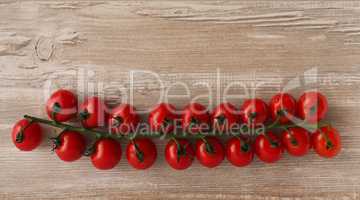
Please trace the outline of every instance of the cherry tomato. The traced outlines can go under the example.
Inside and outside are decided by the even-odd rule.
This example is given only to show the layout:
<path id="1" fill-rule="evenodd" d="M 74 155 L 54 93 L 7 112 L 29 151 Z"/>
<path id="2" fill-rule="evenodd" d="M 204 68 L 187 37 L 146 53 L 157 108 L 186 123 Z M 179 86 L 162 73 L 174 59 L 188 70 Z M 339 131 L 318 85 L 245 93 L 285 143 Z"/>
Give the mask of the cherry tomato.
<path id="1" fill-rule="evenodd" d="M 210 117 L 206 107 L 201 104 L 197 103 L 191 103 L 184 108 L 182 118 L 182 126 L 183 130 L 187 130 L 191 133 L 200 133 L 198 132 L 209 130 L 210 126 L 209 128 Z"/>
<path id="2" fill-rule="evenodd" d="M 341 150 L 341 140 L 340 136 L 338 132 L 335 128 L 331 127 L 322 127 L 313 134 L 311 138 L 313 147 L 316 153 L 321 156 L 323 157 L 330 158 L 336 156 Z"/>
<path id="3" fill-rule="evenodd" d="M 310 135 L 308 131 L 300 127 L 293 127 L 295 128 L 290 128 L 282 133 L 282 143 L 284 147 L 287 151 L 290 154 L 294 156 L 302 156 L 309 152 L 310 146 Z"/>
<path id="4" fill-rule="evenodd" d="M 139 115 L 136 113 L 136 109 L 132 106 L 128 104 L 122 104 L 113 109 L 110 115 L 109 122 L 109 124 L 113 133 L 127 134 L 131 132 L 135 132 L 139 123 L 140 119 Z"/>
<path id="5" fill-rule="evenodd" d="M 104 170 L 108 170 L 114 168 L 118 163 L 121 160 L 122 152 L 120 144 L 116 141 L 112 139 L 106 138 L 105 138 L 98 140 L 95 144 L 94 148 L 94 152 L 91 155 L 91 159 L 92 163 L 97 169 Z"/>
<path id="6" fill-rule="evenodd" d="M 85 139 L 79 132 L 71 131 L 63 131 L 57 138 L 53 138 L 54 145 L 54 149 L 58 157 L 62 160 L 67 162 L 71 162 L 77 160 L 81 158 L 86 148 L 86 143 Z"/>
<path id="7" fill-rule="evenodd" d="M 328 110 L 328 103 L 326 97 L 321 94 L 322 93 L 316 92 L 306 92 L 299 98 L 298 103 L 298 114 L 300 118 L 310 123 L 315 123 L 323 119 L 325 116 Z"/>
<path id="8" fill-rule="evenodd" d="M 263 123 L 267 120 L 268 116 L 268 108 L 266 104 L 263 100 L 259 99 L 247 99 L 249 100 L 245 100 L 240 109 L 241 114 L 240 115 L 243 122 L 252 125 L 257 125 Z"/>
<path id="9" fill-rule="evenodd" d="M 35 122 L 30 123 L 27 119 L 22 119 L 15 124 L 12 130 L 12 140 L 16 147 L 22 151 L 31 151 L 40 145 L 40 144 L 42 140 L 42 132 L 41 128 L 39 124 Z"/>
<path id="10" fill-rule="evenodd" d="M 207 137 L 205 138 L 206 142 L 202 139 L 198 139 L 196 143 L 196 156 L 199 162 L 204 166 L 209 168 L 213 168 L 219 165 L 224 159 L 225 155 L 223 146 L 218 138 L 214 137 Z"/>
<path id="11" fill-rule="evenodd" d="M 158 105 L 150 112 L 148 120 L 150 127 L 151 130 L 156 132 L 169 133 L 175 130 L 176 125 L 175 123 L 178 117 L 179 116 L 175 113 L 176 111 L 175 107 L 173 105 L 165 103 L 162 103 Z"/>
<path id="12" fill-rule="evenodd" d="M 241 167 L 249 165 L 252 161 L 254 156 L 254 153 L 250 144 L 247 143 L 244 139 L 233 137 L 227 142 L 226 149 L 226 156 L 229 162 L 231 163 L 235 166 Z"/>
<path id="13" fill-rule="evenodd" d="M 166 146 L 165 151 L 165 158 L 168 164 L 173 168 L 177 170 L 182 170 L 186 169 L 191 166 L 195 156 L 195 154 L 191 144 L 189 140 L 183 139 L 176 139 L 176 141 L 172 140 L 169 141 Z"/>
<path id="14" fill-rule="evenodd" d="M 238 112 L 233 104 L 229 103 L 222 103 L 216 107 L 213 111 L 211 115 L 211 122 L 213 127 L 216 131 L 223 132 L 227 132 L 238 123 L 239 119 Z"/>
<path id="15" fill-rule="evenodd" d="M 269 105 L 269 109 L 272 120 L 275 121 L 278 117 L 279 119 L 279 123 L 283 124 L 287 123 L 292 120 L 296 113 L 297 106 L 296 105 L 296 100 L 290 94 L 286 93 L 279 93 L 272 97 L 272 98 Z"/>
<path id="16" fill-rule="evenodd" d="M 127 147 L 126 154 L 128 162 L 131 165 L 136 169 L 142 169 L 140 170 L 146 169 L 150 167 L 155 163 L 157 156 L 157 151 L 156 146 L 150 139 L 146 138 L 138 138 L 129 143 Z"/>
<path id="17" fill-rule="evenodd" d="M 70 91 L 62 89 L 60 89 L 53 93 L 49 99 L 46 104 L 46 110 L 48 115 L 50 119 L 60 122 L 64 122 L 76 117 L 77 113 L 77 97 Z"/>
<path id="18" fill-rule="evenodd" d="M 90 98 L 89 98 L 84 102 L 80 105 L 80 109 L 79 111 L 82 125 L 86 128 L 95 128 L 104 126 L 107 118 L 108 118 L 108 116 L 106 112 L 106 107 L 103 101 L 98 97 L 92 97 Z"/>
<path id="19" fill-rule="evenodd" d="M 276 135 L 273 132 L 269 131 L 264 135 L 260 135 L 256 138 L 254 146 L 255 146 L 255 152 L 259 159 L 267 163 L 273 163 L 277 161 L 281 158 L 283 150 L 280 142 Z"/>

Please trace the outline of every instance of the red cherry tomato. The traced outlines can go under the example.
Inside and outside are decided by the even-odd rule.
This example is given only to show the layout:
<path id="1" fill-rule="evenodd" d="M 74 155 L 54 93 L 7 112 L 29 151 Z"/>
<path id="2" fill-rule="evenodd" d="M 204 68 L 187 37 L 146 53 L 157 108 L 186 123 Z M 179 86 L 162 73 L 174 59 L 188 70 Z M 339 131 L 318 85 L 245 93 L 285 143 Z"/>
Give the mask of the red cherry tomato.
<path id="1" fill-rule="evenodd" d="M 60 89 L 53 93 L 49 99 L 46 104 L 46 110 L 48 115 L 50 119 L 60 122 L 64 122 L 76 117 L 77 113 L 77 97 L 70 91 L 62 89 Z"/>
<path id="2" fill-rule="evenodd" d="M 302 156 L 309 152 L 310 146 L 310 135 L 308 131 L 300 127 L 293 127 L 295 128 L 290 128 L 282 133 L 282 143 L 284 147 L 287 151 L 290 154 L 294 156 Z"/>
<path id="3" fill-rule="evenodd" d="M 173 168 L 177 170 L 182 170 L 186 169 L 191 166 L 195 156 L 195 154 L 191 144 L 189 140 L 183 139 L 176 139 L 176 143 L 174 140 L 170 140 L 167 144 L 165 150 L 165 158 L 168 164 Z"/>
<path id="4" fill-rule="evenodd" d="M 326 97 L 321 94 L 322 93 L 316 92 L 306 92 L 299 98 L 298 103 L 298 114 L 300 118 L 310 123 L 315 123 L 323 119 L 324 119 L 325 116 L 328 110 L 328 103 Z"/>
<path id="5" fill-rule="evenodd" d="M 176 115 L 176 110 L 174 106 L 170 104 L 164 103 L 162 103 L 158 105 L 150 112 L 148 120 L 150 127 L 151 130 L 156 132 L 169 133 L 175 130 L 176 125 L 175 123 L 178 117 L 177 113 Z"/>
<path id="6" fill-rule="evenodd" d="M 187 130 L 191 133 L 200 133 L 198 132 L 209 130 L 210 126 L 209 128 L 210 117 L 206 107 L 198 103 L 191 103 L 184 108 L 182 118 L 182 126 L 183 130 Z"/>
<path id="7" fill-rule="evenodd" d="M 267 120 L 268 116 L 268 109 L 266 104 L 263 100 L 259 99 L 248 99 L 250 100 L 245 100 L 240 109 L 241 114 L 240 115 L 243 122 L 251 125 L 255 125 L 263 123 Z"/>
<path id="8" fill-rule="evenodd" d="M 273 163 L 277 161 L 281 158 L 283 150 L 281 146 L 281 144 L 279 140 L 273 132 L 269 131 L 264 135 L 260 135 L 256 138 L 254 146 L 255 146 L 255 152 L 259 159 L 267 163 Z"/>
<path id="9" fill-rule="evenodd" d="M 63 131 L 59 136 L 59 137 L 53 139 L 54 145 L 54 149 L 58 157 L 62 160 L 67 162 L 71 162 L 77 160 L 81 158 L 86 148 L 86 143 L 85 139 L 79 132 L 71 131 Z"/>
<path id="10" fill-rule="evenodd" d="M 97 169 L 104 170 L 108 170 L 114 168 L 118 163 L 121 159 L 121 156 L 122 152 L 120 144 L 116 141 L 112 139 L 106 138 L 102 139 L 101 139 L 96 142 L 94 147 L 94 151 L 91 155 L 91 159 L 92 163 Z"/>
<path id="11" fill-rule="evenodd" d="M 139 138 L 134 140 L 128 144 L 127 149 L 126 155 L 127 157 L 128 163 L 136 169 L 142 169 L 140 170 L 146 169 L 150 167 L 155 163 L 157 156 L 157 150 L 155 145 L 150 139 L 144 138 Z"/>
<path id="12" fill-rule="evenodd" d="M 279 123 L 283 124 L 287 123 L 292 120 L 296 113 L 297 106 L 296 105 L 296 100 L 290 94 L 286 93 L 279 93 L 272 97 L 272 98 L 269 105 L 269 109 L 272 120 L 275 121 L 278 117 L 279 119 Z"/>
<path id="13" fill-rule="evenodd" d="M 108 118 L 108 116 L 106 112 L 106 107 L 103 101 L 98 97 L 92 97 L 90 98 L 89 98 L 84 102 L 80 105 L 80 109 L 79 111 L 82 125 L 86 128 L 95 128 L 104 126 L 107 118 Z"/>
<path id="14" fill-rule="evenodd" d="M 229 162 L 233 164 L 235 166 L 241 167 L 249 165 L 252 161 L 254 156 L 254 153 L 250 145 L 242 139 L 234 137 L 230 139 L 227 143 L 226 148 L 226 156 Z"/>
<path id="15" fill-rule="evenodd" d="M 332 127 L 322 127 L 313 134 L 311 138 L 313 147 L 316 153 L 321 156 L 323 157 L 330 158 L 336 156 L 341 150 L 341 140 L 340 135 L 336 129 Z"/>
<path id="16" fill-rule="evenodd" d="M 109 120 L 109 124 L 111 128 L 112 133 L 114 133 L 127 134 L 131 132 L 135 132 L 139 123 L 140 119 L 139 115 L 136 112 L 136 108 L 128 104 L 122 104 L 112 110 Z"/>
<path id="17" fill-rule="evenodd" d="M 40 144 L 42 140 L 42 132 L 41 128 L 39 124 L 34 122 L 30 123 L 27 119 L 22 119 L 15 124 L 12 130 L 12 140 L 16 147 L 22 151 L 31 151 L 40 145 Z"/>
<path id="18" fill-rule="evenodd" d="M 238 112 L 236 108 L 233 104 L 229 103 L 222 103 L 216 107 L 213 111 L 211 115 L 211 121 L 213 129 L 220 132 L 227 132 L 238 123 L 239 119 Z"/>
<path id="19" fill-rule="evenodd" d="M 213 168 L 219 165 L 224 159 L 225 155 L 223 146 L 219 140 L 218 138 L 212 137 L 206 137 L 206 143 L 203 139 L 198 139 L 196 143 L 196 156 L 199 162 L 204 166 L 209 168 Z"/>

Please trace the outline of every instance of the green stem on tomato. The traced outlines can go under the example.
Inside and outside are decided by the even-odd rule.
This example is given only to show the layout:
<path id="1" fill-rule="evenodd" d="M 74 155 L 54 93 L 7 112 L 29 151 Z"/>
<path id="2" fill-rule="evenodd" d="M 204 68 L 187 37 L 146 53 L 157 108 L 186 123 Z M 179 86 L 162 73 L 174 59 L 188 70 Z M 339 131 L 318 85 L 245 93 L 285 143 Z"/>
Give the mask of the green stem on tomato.
<path id="1" fill-rule="evenodd" d="M 286 125 L 279 124 L 274 124 L 276 125 L 270 124 L 269 126 L 265 126 L 265 130 L 274 129 L 286 129 L 296 127 L 302 127 L 302 128 L 315 130 L 330 125 L 326 122 L 318 122 L 320 123 L 310 124 L 302 123 L 301 126 L 298 124 L 284 124 Z"/>
<path id="2" fill-rule="evenodd" d="M 280 116 L 277 116 L 273 123 L 272 123 L 266 127 L 268 128 L 266 129 L 270 129 L 279 124 L 280 118 Z"/>
<path id="3" fill-rule="evenodd" d="M 239 140 L 241 149 L 243 152 L 248 152 L 250 149 L 250 144 L 249 146 L 248 141 L 244 141 L 243 137 L 242 139 L 241 136 L 237 135 L 233 137 L 237 138 Z"/>
<path id="4" fill-rule="evenodd" d="M 66 128 L 62 129 L 57 135 L 58 136 L 53 137 L 50 137 L 49 140 L 51 140 L 53 144 L 52 150 L 50 151 L 55 151 L 55 149 L 56 149 L 61 145 L 61 141 L 60 138 L 63 133 L 69 130 Z"/>
<path id="5" fill-rule="evenodd" d="M 321 133 L 324 138 L 325 138 L 326 142 L 326 147 L 329 149 L 333 147 L 333 143 L 332 142 L 326 133 L 324 132 L 320 129 L 319 128 L 320 133 L 320 135 Z M 330 125 L 327 125 L 327 129 L 329 129 Z"/>
<path id="6" fill-rule="evenodd" d="M 186 155 L 186 149 L 182 147 L 180 143 L 178 142 L 177 138 L 176 138 L 173 136 L 171 136 L 171 141 L 172 139 L 175 143 L 177 147 L 177 162 L 180 162 L 181 157 Z"/>
<path id="7" fill-rule="evenodd" d="M 87 129 L 81 127 L 77 127 L 63 123 L 49 120 L 44 119 L 31 116 L 27 115 L 24 115 L 24 118 L 30 120 L 31 120 L 34 122 L 36 122 L 48 125 L 59 128 L 64 129 L 71 130 L 69 131 L 74 131 L 82 133 L 89 133 L 94 134 L 99 138 L 105 135 L 110 135 L 106 132 L 99 131 L 95 130 Z"/>
<path id="8" fill-rule="evenodd" d="M 57 114 L 60 113 L 61 109 L 61 107 L 59 103 L 57 102 L 55 102 L 52 108 L 51 113 L 51 118 L 56 122 L 57 122 L 56 117 Z"/>
<path id="9" fill-rule="evenodd" d="M 135 139 L 131 139 L 130 142 L 134 145 L 136 156 L 139 162 L 142 163 L 144 162 L 144 153 L 139 147 L 134 140 Z"/>
<path id="10" fill-rule="evenodd" d="M 207 141 L 206 136 L 202 135 L 201 139 L 202 139 L 205 145 L 205 148 L 206 152 L 210 154 L 214 154 L 215 152 L 214 147 Z"/>
<path id="11" fill-rule="evenodd" d="M 14 140 L 18 143 L 22 143 L 24 139 L 24 131 L 29 127 L 30 127 L 31 124 L 32 126 L 33 120 L 29 119 L 31 120 L 28 120 L 28 124 L 24 127 L 23 126 L 19 132 L 18 132 L 16 136 L 16 140 Z"/>
<path id="12" fill-rule="evenodd" d="M 291 143 L 296 146 L 298 145 L 298 142 L 292 132 L 287 128 L 283 128 L 283 130 L 287 132 L 288 134 L 289 132 Z"/>

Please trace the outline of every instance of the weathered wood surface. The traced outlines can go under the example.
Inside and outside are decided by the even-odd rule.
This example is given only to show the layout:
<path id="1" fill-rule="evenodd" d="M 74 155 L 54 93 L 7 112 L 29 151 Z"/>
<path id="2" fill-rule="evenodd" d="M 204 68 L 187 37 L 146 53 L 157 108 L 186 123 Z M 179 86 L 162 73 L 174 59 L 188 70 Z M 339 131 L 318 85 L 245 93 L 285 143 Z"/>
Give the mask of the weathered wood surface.
<path id="1" fill-rule="evenodd" d="M 258 1 L 100 1 L 22 1 L 0 0 L 0 7 L 0 166 L 0 199 L 20 198 L 47 199 L 63 198 L 160 199 L 301 199 L 360 199 L 360 26 L 360 1 Z M 207 89 L 198 82 L 210 85 L 212 91 L 225 88 L 234 81 L 241 81 L 254 90 L 254 83 L 262 83 L 256 90 L 256 95 L 268 99 L 290 81 L 299 75 L 302 85 L 290 91 L 297 96 L 305 89 L 317 87 L 329 97 L 330 109 L 328 117 L 342 134 L 344 149 L 337 158 L 329 160 L 321 159 L 313 153 L 298 159 L 287 156 L 275 165 L 264 165 L 257 160 L 248 168 L 233 168 L 227 161 L 213 171 L 202 167 L 196 162 L 188 171 L 176 172 L 168 167 L 162 157 L 164 142 L 157 140 L 160 158 L 152 169 L 145 171 L 136 171 L 130 168 L 124 158 L 115 170 L 102 172 L 95 171 L 86 157 L 73 164 L 64 164 L 49 152 L 49 145 L 45 141 L 38 150 L 30 153 L 23 153 L 14 148 L 9 137 L 12 124 L 26 113 L 44 117 L 44 88 L 49 82 L 54 87 L 65 87 L 77 90 L 80 84 L 77 79 L 84 78 L 84 71 L 90 71 L 90 82 L 102 82 L 104 87 L 100 92 L 104 94 L 109 104 L 113 105 L 121 101 L 121 89 L 129 88 L 129 74 L 130 70 L 147 70 L 159 74 L 159 78 L 165 83 L 162 87 L 152 75 L 136 76 L 134 80 L 134 103 L 141 111 L 155 104 L 162 88 L 179 81 L 185 82 L 190 88 L 192 97 L 201 94 L 207 94 Z M 179 98 L 171 100 L 180 109 L 190 98 Z M 235 84 L 229 92 L 234 95 L 245 92 L 241 86 Z M 184 89 L 180 86 L 171 88 L 171 94 L 184 94 Z M 220 87 L 216 86 L 216 70 L 220 68 Z M 215 105 L 219 98 L 213 95 L 211 105 Z M 304 85 L 310 80 L 315 80 L 316 84 Z M 237 106 L 242 102 L 238 99 L 232 99 Z"/>

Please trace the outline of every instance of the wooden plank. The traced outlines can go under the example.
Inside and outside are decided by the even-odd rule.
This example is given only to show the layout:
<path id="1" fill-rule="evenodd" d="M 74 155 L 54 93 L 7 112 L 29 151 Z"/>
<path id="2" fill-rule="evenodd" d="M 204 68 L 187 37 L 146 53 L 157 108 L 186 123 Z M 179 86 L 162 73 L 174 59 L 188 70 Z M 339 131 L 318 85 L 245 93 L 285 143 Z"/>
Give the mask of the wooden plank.
<path id="1" fill-rule="evenodd" d="M 22 198 L 37 199 L 71 198 L 76 199 L 100 198 L 119 199 L 298 199 L 360 199 L 360 151 L 359 147 L 360 99 L 360 38 L 360 1 L 259 1 L 81 1 L 4 1 L 0 2 L 0 86 L 2 93 L 0 100 L 0 199 Z M 256 96 L 269 100 L 272 95 L 286 87 L 295 86 L 289 91 L 297 97 L 306 89 L 317 88 L 328 96 L 330 107 L 328 118 L 342 133 L 344 150 L 337 158 L 329 160 L 320 158 L 313 153 L 298 159 L 287 155 L 276 165 L 265 165 L 257 160 L 248 168 L 234 168 L 227 161 L 214 170 L 203 169 L 196 161 L 189 171 L 175 172 L 168 167 L 162 156 L 165 141 L 156 141 L 160 156 L 154 167 L 146 171 L 134 171 L 123 159 L 118 167 L 111 171 L 101 172 L 94 170 L 87 158 L 71 164 L 64 164 L 49 152 L 49 145 L 45 141 L 38 150 L 30 153 L 23 153 L 16 150 L 9 140 L 10 127 L 25 113 L 44 117 L 45 92 L 50 84 L 50 89 L 64 87 L 76 90 L 83 96 L 83 80 L 87 80 L 87 87 L 99 86 L 98 91 L 113 106 L 129 97 L 131 74 L 136 71 L 133 84 L 134 104 L 140 110 L 144 111 L 156 104 L 162 91 L 170 87 L 170 94 L 186 95 L 184 88 L 174 83 L 184 83 L 190 88 L 190 97 L 174 98 L 169 100 L 181 109 L 190 99 L 202 94 L 208 97 L 208 85 L 212 92 L 211 101 L 206 98 L 198 99 L 204 104 L 214 106 L 226 96 L 226 88 L 230 94 L 241 94 L 254 92 Z M 235 98 L 228 100 L 239 106 L 242 98 Z M 297 87 L 297 76 L 301 82 Z M 233 82 L 241 82 L 245 87 Z"/>

